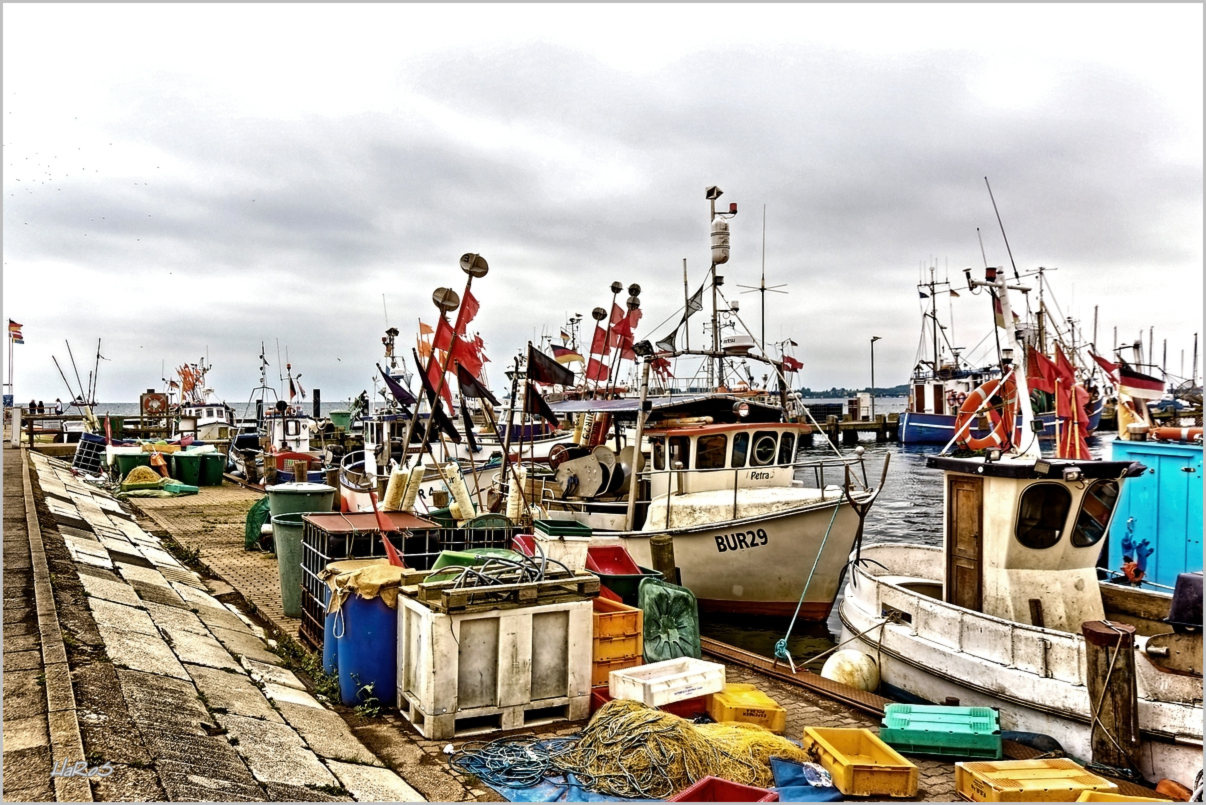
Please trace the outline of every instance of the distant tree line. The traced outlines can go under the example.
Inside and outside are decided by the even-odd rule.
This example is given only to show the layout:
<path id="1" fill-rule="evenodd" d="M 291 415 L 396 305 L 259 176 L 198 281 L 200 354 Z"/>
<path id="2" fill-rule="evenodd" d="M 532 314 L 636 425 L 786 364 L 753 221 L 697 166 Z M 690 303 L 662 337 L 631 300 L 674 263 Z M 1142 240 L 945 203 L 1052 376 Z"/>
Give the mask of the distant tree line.
<path id="1" fill-rule="evenodd" d="M 815 390 L 805 387 L 798 390 L 802 398 L 850 398 L 861 392 L 871 393 L 871 388 L 867 387 L 855 389 L 833 387 L 826 390 Z M 910 387 L 906 384 L 889 387 L 876 387 L 875 392 L 877 396 L 904 396 L 908 394 Z"/>

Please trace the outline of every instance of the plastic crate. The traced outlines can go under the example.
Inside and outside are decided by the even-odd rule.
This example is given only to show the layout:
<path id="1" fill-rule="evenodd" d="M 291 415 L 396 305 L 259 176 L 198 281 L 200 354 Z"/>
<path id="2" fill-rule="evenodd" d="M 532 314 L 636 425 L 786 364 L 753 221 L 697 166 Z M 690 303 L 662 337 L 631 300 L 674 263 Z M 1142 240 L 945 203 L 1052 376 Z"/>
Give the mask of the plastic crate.
<path id="1" fill-rule="evenodd" d="M 593 602 L 594 609 L 593 620 L 592 661 L 596 662 L 617 660 L 643 656 L 643 613 L 639 609 L 605 599 L 595 598 Z"/>
<path id="2" fill-rule="evenodd" d="M 1170 799 L 1132 796 L 1099 791 L 1083 791 L 1076 801 L 1079 802 L 1170 802 Z"/>
<path id="3" fill-rule="evenodd" d="M 592 662 L 592 686 L 609 686 L 610 674 L 614 671 L 629 669 L 644 665 L 643 656 L 636 656 L 616 660 Z"/>
<path id="4" fill-rule="evenodd" d="M 654 707 L 723 691 L 725 684 L 725 665 L 692 658 L 680 658 L 612 672 L 609 679 L 610 694 L 614 698 L 632 699 Z"/>
<path id="5" fill-rule="evenodd" d="M 918 789 L 919 769 L 866 729 L 805 728 L 801 746 L 829 772 L 835 785 L 846 796 L 909 798 L 916 796 Z"/>
<path id="6" fill-rule="evenodd" d="M 740 684 L 727 684 L 724 691 L 708 697 L 707 712 L 715 722 L 735 722 L 755 724 L 780 735 L 786 731 L 787 711 L 778 705 L 773 699 L 752 685 Z"/>
<path id="7" fill-rule="evenodd" d="M 106 446 L 104 438 L 88 433 L 82 433 L 76 447 L 71 467 L 92 475 L 99 474 L 106 460 Z"/>
<path id="8" fill-rule="evenodd" d="M 591 538 L 587 536 L 552 536 L 538 532 L 533 536 L 538 551 L 543 553 L 547 558 L 562 563 L 572 572 L 581 571 L 585 569 L 588 548 Z"/>
<path id="9" fill-rule="evenodd" d="M 655 709 L 686 719 L 692 719 L 698 716 L 707 714 L 707 701 L 709 697 L 703 696 L 695 698 L 666 704 Z M 600 707 L 612 700 L 608 685 L 601 685 L 592 688 L 591 712 L 592 714 Z"/>
<path id="10" fill-rule="evenodd" d="M 780 800 L 777 792 L 736 783 L 712 776 L 707 776 L 667 800 L 671 802 L 775 802 Z"/>
<path id="11" fill-rule="evenodd" d="M 985 707 L 970 707 L 930 705 L 890 704 L 885 707 L 879 738 L 900 752 L 963 759 L 981 758 L 995 760 L 1003 757 L 997 710 Z"/>
<path id="12" fill-rule="evenodd" d="M 1056 758 L 1028 760 L 1009 760 L 993 762 L 956 762 L 956 790 L 964 799 L 981 802 L 1071 802 L 1087 791 L 1117 793 L 1117 785 L 1088 771 L 1071 760 Z"/>
<path id="13" fill-rule="evenodd" d="M 641 570 L 623 546 L 605 545 L 603 546 L 590 546 L 586 562 L 586 569 L 597 574 L 605 574 L 609 576 L 624 575 L 641 575 Z"/>
<path id="14" fill-rule="evenodd" d="M 324 632 L 323 584 L 318 576 L 329 563 L 349 559 L 379 558 L 386 555 L 374 514 L 370 513 L 333 513 L 315 514 L 303 516 L 302 573 L 302 615 L 298 636 L 313 650 L 322 648 Z M 445 530 L 428 520 L 403 512 L 389 512 L 385 514 L 401 533 L 390 536 L 393 546 L 402 550 L 408 565 L 417 569 L 428 569 L 440 552 Z"/>
<path id="15" fill-rule="evenodd" d="M 591 527 L 580 523 L 575 520 L 555 519 L 538 519 L 533 522 L 536 533 L 557 537 L 561 536 L 587 538 L 591 537 L 593 532 Z"/>

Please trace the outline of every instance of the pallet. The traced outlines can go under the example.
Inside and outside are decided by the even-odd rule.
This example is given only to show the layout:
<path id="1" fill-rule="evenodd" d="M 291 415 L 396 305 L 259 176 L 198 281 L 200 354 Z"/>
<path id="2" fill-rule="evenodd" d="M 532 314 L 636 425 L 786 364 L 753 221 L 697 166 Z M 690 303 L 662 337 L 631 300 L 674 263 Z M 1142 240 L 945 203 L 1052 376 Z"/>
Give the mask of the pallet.
<path id="1" fill-rule="evenodd" d="M 583 598 L 597 597 L 601 586 L 598 577 L 587 573 L 578 573 L 571 576 L 565 574 L 537 582 L 464 588 L 453 588 L 454 581 L 406 583 L 411 579 L 404 578 L 403 594 L 410 596 L 437 612 L 462 612 L 494 608 L 502 604 L 529 606 Z"/>
<path id="2" fill-rule="evenodd" d="M 426 740 L 442 740 L 532 728 L 562 721 L 583 721 L 589 717 L 590 695 L 559 698 L 506 707 L 483 707 L 435 715 L 426 714 L 411 695 L 402 693 L 398 698 L 399 712 Z"/>

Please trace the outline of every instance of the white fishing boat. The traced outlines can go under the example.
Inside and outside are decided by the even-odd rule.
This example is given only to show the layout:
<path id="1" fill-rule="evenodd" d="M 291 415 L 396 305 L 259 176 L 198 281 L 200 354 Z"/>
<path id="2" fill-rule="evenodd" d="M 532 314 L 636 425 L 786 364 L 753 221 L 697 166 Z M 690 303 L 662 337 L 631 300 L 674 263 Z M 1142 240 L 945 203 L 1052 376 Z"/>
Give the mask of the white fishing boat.
<path id="1" fill-rule="evenodd" d="M 1006 351 L 1001 370 L 1016 381 L 1015 391 L 984 396 L 1004 403 L 993 432 L 998 445 L 960 458 L 945 453 L 929 457 L 928 465 L 944 472 L 943 547 L 889 544 L 865 546 L 852 568 L 839 610 L 843 626 L 842 640 L 874 659 L 886 691 L 940 703 L 954 697 L 963 705 L 997 707 L 1003 729 L 1047 734 L 1078 758 L 1094 761 L 1104 735 L 1099 719 L 1103 700 L 1091 697 L 1088 636 L 1133 628 L 1136 736 L 1108 765 L 1130 767 L 1152 781 L 1167 777 L 1187 785 L 1201 767 L 1203 715 L 1201 579 L 1198 575 L 1196 614 L 1169 613 L 1183 609 L 1169 594 L 1098 581 L 1097 563 L 1123 484 L 1146 469 L 1138 463 L 1040 457 L 1024 370 L 1013 366 Z M 987 283 L 999 293 L 1009 322 L 1008 286 L 991 271 Z M 1004 424 L 1014 422 L 1013 404 L 1020 408 L 1020 434 Z M 1014 328 L 1005 331 L 1011 348 L 1016 346 Z"/>

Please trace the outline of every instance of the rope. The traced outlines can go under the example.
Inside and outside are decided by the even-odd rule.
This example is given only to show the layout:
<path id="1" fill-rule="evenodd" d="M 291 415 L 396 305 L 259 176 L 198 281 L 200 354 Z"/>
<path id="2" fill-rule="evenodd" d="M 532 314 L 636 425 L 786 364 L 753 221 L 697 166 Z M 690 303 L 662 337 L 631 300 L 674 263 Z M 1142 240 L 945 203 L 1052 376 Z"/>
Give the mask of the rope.
<path id="1" fill-rule="evenodd" d="M 461 749 L 451 760 L 451 765 L 478 778 L 492 787 L 529 788 L 538 785 L 547 778 L 565 776 L 569 773 L 560 763 L 561 757 L 576 743 L 576 739 L 558 738 L 541 738 L 532 734 L 495 739 L 489 742 L 473 742 L 464 744 Z"/>
<path id="2" fill-rule="evenodd" d="M 785 636 L 776 642 L 774 650 L 776 659 L 786 660 L 790 664 L 793 674 L 796 672 L 796 667 L 787 646 L 787 642 L 796 621 L 804 599 L 829 537 L 843 498 L 848 494 L 844 488 L 836 504 L 820 548 L 800 596 L 797 606 L 787 629 Z"/>

